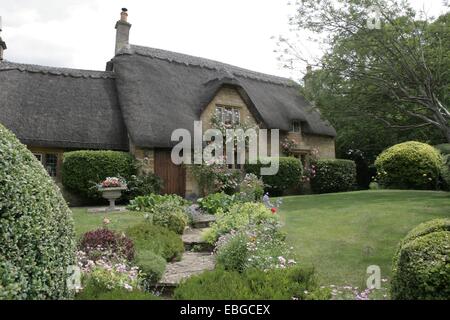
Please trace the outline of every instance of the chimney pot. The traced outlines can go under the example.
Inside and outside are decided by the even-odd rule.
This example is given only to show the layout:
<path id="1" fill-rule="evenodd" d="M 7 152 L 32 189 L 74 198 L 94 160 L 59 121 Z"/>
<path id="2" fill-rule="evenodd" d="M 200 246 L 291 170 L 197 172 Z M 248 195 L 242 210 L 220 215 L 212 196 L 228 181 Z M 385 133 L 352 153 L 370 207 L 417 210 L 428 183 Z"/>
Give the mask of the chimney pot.
<path id="1" fill-rule="evenodd" d="M 127 22 L 128 13 L 126 12 L 128 11 L 127 8 L 122 8 L 121 17 L 120 21 L 121 20 L 122 21 Z"/>

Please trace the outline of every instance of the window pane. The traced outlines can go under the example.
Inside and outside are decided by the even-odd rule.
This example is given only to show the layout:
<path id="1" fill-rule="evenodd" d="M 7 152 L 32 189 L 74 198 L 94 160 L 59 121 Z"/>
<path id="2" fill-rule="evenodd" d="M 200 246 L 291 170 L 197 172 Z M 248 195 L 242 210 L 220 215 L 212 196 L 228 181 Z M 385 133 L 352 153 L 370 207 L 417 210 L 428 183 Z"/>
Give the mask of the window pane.
<path id="1" fill-rule="evenodd" d="M 240 110 L 238 108 L 234 108 L 233 111 L 233 123 L 237 125 L 240 124 Z"/>
<path id="2" fill-rule="evenodd" d="M 42 162 L 42 154 L 34 154 L 34 156 L 39 160 L 37 161 Z"/>
<path id="3" fill-rule="evenodd" d="M 292 121 L 292 131 L 295 132 L 300 132 L 300 123 L 298 121 L 294 121 L 293 123 Z"/>
<path id="4" fill-rule="evenodd" d="M 221 122 L 223 122 L 223 108 L 221 107 L 216 107 L 216 115 L 217 119 Z"/>
<path id="5" fill-rule="evenodd" d="M 57 155 L 55 154 L 46 154 L 45 159 L 45 167 L 49 175 L 53 177 L 56 177 L 57 169 Z"/>
<path id="6" fill-rule="evenodd" d="M 232 120 L 233 114 L 232 108 L 226 108 L 225 110 L 224 123 L 227 124 L 232 124 Z"/>

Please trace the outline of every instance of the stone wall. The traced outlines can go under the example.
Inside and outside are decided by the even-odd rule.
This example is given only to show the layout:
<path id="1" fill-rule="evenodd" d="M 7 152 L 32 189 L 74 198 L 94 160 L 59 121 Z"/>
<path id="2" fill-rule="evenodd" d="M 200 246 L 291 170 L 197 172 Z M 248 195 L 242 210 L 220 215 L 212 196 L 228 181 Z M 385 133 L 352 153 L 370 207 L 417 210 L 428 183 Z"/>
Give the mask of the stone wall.
<path id="1" fill-rule="evenodd" d="M 143 174 L 154 173 L 154 168 L 155 150 L 153 149 L 136 147 L 135 145 L 130 142 L 130 152 L 141 165 L 139 169 L 139 174 Z"/>
<path id="2" fill-rule="evenodd" d="M 213 99 L 204 110 L 200 118 L 203 123 L 203 132 L 211 128 L 211 120 L 215 114 L 216 106 L 220 105 L 239 108 L 240 112 L 240 116 L 241 122 L 245 122 L 255 126 L 256 121 L 245 103 L 240 95 L 236 89 L 227 87 L 223 87 L 218 91 L 216 95 Z"/>
<path id="3" fill-rule="evenodd" d="M 303 134 L 303 141 L 304 145 L 309 147 L 318 149 L 319 153 L 319 158 L 328 158 L 333 159 L 336 157 L 335 150 L 335 140 L 333 137 L 314 135 L 307 134 Z"/>

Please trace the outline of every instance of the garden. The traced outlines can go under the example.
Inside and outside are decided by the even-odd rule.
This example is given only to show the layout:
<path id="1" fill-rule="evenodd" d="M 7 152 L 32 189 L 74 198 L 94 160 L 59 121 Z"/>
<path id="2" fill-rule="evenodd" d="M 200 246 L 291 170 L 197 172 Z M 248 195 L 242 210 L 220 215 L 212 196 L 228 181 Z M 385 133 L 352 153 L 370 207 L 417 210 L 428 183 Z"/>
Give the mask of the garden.
<path id="1" fill-rule="evenodd" d="M 99 201 L 103 190 L 110 188 L 122 190 L 118 202 L 126 207 L 126 211 L 88 212 L 87 208 L 69 208 L 56 185 L 33 155 L 7 130 L 0 126 L 0 160 L 3 165 L 0 171 L 0 232 L 2 243 L 0 250 L 0 299 L 152 300 L 159 299 L 284 299 L 288 300 L 371 299 L 446 299 L 450 298 L 448 258 L 449 249 L 450 201 L 447 151 L 420 142 L 406 142 L 387 149 L 378 156 L 371 190 L 357 191 L 357 167 L 352 160 L 310 158 L 305 164 L 293 157 L 280 157 L 280 169 L 276 176 L 258 176 L 261 163 L 249 165 L 239 172 L 217 164 L 200 165 L 194 168 L 194 174 L 205 195 L 192 202 L 175 195 L 160 195 L 161 181 L 151 173 L 138 174 L 139 164 L 126 153 L 107 151 L 78 151 L 66 153 L 63 165 L 63 184 L 93 201 Z M 381 287 L 367 286 L 368 266 L 379 266 Z M 296 189 L 310 194 L 291 196 L 285 194 Z"/>

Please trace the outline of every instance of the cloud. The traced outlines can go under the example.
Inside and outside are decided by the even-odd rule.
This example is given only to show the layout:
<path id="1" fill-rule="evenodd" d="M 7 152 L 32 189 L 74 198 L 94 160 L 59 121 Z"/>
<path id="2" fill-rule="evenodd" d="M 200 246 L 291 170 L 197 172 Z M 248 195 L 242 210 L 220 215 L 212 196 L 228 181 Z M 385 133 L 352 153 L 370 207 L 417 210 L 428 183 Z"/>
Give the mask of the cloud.
<path id="1" fill-rule="evenodd" d="M 12 61 L 87 69 L 103 70 L 106 62 L 113 56 L 115 32 L 114 25 L 120 14 L 120 8 L 126 6 L 129 10 L 129 20 L 132 24 L 130 39 L 132 43 L 200 56 L 233 64 L 246 68 L 282 76 L 291 76 L 292 73 L 281 68 L 274 52 L 275 43 L 270 37 L 288 33 L 289 28 L 287 20 L 291 7 L 286 5 L 287 1 L 273 0 L 190 0 L 154 0 L 150 1 L 138 0 L 0 0 L 0 14 L 3 18 L 3 38 L 9 46 L 4 58 Z M 427 2 L 423 0 L 412 0 L 416 6 Z M 309 46 L 306 40 L 304 46 Z M 429 2 L 426 7 L 431 8 Z"/>

